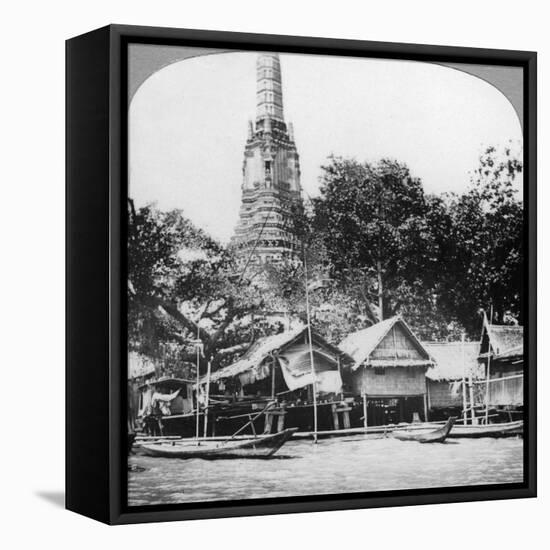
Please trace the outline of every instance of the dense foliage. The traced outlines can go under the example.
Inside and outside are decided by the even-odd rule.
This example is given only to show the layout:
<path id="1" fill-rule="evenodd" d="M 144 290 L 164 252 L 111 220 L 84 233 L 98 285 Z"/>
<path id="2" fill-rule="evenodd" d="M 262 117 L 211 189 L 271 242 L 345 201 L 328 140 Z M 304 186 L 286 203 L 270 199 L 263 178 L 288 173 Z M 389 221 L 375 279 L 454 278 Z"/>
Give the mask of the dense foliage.
<path id="1" fill-rule="evenodd" d="M 302 261 L 266 266 L 262 272 L 237 266 L 230 248 L 222 246 L 186 219 L 180 211 L 162 212 L 150 206 L 137 209 L 129 202 L 128 250 L 129 348 L 166 363 L 195 359 L 194 341 L 198 335 L 204 346 L 203 362 L 213 356 L 215 367 L 230 361 L 258 336 L 283 330 L 282 322 L 273 319 L 275 312 L 306 322 L 305 290 L 307 281 L 314 326 L 335 343 L 348 333 L 396 314 L 402 314 L 423 340 L 455 339 L 465 330 L 472 337 L 479 337 L 481 309 L 493 308 L 495 323 L 523 321 L 523 203 L 517 195 L 523 166 L 519 156 L 510 147 L 500 150 L 490 147 L 481 155 L 478 168 L 471 174 L 470 187 L 462 194 L 428 195 L 406 165 L 386 158 L 374 164 L 331 156 L 322 170 L 320 194 L 304 208 L 294 211 L 289 229 L 299 236 L 303 244 Z"/>
<path id="2" fill-rule="evenodd" d="M 131 201 L 129 207 L 128 242 L 128 322 L 130 349 L 157 359 L 164 359 L 168 349 L 178 349 L 177 359 L 193 361 L 195 350 L 193 341 L 199 338 L 203 344 L 202 361 L 212 357 L 220 347 L 230 346 L 252 338 L 249 325 L 237 331 L 238 321 L 262 308 L 263 300 L 261 293 L 247 281 L 241 281 L 230 253 L 184 217 L 181 211 L 161 212 L 150 206 L 135 210 Z M 168 342 L 177 346 L 165 346 Z"/>
<path id="3" fill-rule="evenodd" d="M 412 177 L 407 167 L 395 161 L 383 160 L 375 165 L 333 157 L 323 171 L 320 196 L 314 201 L 314 235 L 324 243 L 328 258 L 326 269 L 332 279 L 350 294 L 367 303 L 364 309 L 374 311 L 376 321 L 401 312 L 424 339 L 439 339 L 458 335 L 464 328 L 472 337 L 478 335 L 480 328 L 479 310 L 493 308 L 495 322 L 523 321 L 523 206 L 518 197 L 518 179 L 522 171 L 522 163 L 509 147 L 500 152 L 491 146 L 481 155 L 479 167 L 472 175 L 470 188 L 463 194 L 427 195 L 418 179 Z"/>

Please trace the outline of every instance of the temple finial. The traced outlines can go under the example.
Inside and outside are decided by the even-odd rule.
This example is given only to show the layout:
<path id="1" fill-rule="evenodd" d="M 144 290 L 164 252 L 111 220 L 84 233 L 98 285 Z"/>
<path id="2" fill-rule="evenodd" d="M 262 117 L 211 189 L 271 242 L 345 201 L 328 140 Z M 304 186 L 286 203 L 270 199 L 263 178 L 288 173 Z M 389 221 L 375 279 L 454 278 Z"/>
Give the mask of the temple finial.
<path id="1" fill-rule="evenodd" d="M 282 122 L 284 121 L 281 72 L 279 56 L 275 53 L 267 53 L 258 55 L 257 64 L 257 122 L 268 118 Z"/>

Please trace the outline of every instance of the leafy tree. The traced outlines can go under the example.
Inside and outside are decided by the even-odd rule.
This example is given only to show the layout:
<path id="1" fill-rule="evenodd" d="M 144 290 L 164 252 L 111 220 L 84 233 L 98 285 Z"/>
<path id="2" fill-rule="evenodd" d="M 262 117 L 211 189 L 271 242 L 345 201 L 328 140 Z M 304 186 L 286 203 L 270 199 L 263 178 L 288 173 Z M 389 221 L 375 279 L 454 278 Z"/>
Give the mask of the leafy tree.
<path id="1" fill-rule="evenodd" d="M 181 347 L 181 358 L 193 359 L 193 341 L 198 335 L 204 346 L 204 356 L 208 358 L 227 343 L 226 339 L 231 334 L 230 325 L 262 307 L 262 298 L 258 291 L 237 275 L 231 253 L 187 220 L 180 211 L 161 212 L 148 205 L 136 211 L 130 201 L 129 206 L 128 244 L 129 347 L 153 357 L 161 357 L 164 343 L 179 343 Z M 235 344 L 235 336 L 231 335 L 229 345 Z"/>
<path id="2" fill-rule="evenodd" d="M 456 315 L 473 335 L 479 333 L 480 320 L 475 314 L 481 307 L 487 310 L 491 305 L 494 310 L 494 322 L 505 323 L 512 319 L 523 322 L 523 279 L 524 269 L 523 232 L 524 216 L 522 203 L 518 198 L 523 166 L 519 153 L 509 146 L 500 149 L 489 147 L 481 155 L 478 168 L 472 173 L 470 190 L 461 196 L 451 196 L 447 198 L 448 217 L 452 222 L 446 236 L 448 253 L 444 260 L 445 276 L 442 280 L 441 298 L 442 306 Z"/>
<path id="3" fill-rule="evenodd" d="M 135 210 L 130 201 L 128 235 L 129 347 L 153 357 L 170 357 L 166 365 L 195 359 L 193 342 L 198 334 L 203 343 L 205 358 L 215 355 L 214 368 L 232 362 L 255 338 L 285 329 L 280 322 L 271 319 L 273 312 L 285 312 L 289 317 L 306 321 L 305 291 L 307 282 L 314 328 L 337 344 L 346 334 L 398 313 L 403 314 L 423 340 L 456 339 L 465 328 L 471 337 L 479 336 L 480 320 L 476 313 L 493 305 L 495 323 L 523 319 L 523 205 L 517 194 L 522 172 L 521 156 L 509 146 L 499 150 L 487 147 L 471 177 L 471 186 L 464 194 L 425 195 L 420 179 L 413 177 L 406 165 L 388 159 L 372 164 L 331 156 L 321 176 L 320 194 L 306 209 L 294 204 L 287 229 L 302 243 L 299 259 L 246 270 L 236 264 L 231 250 L 220 245 L 177 211 L 161 212 L 149 206 Z"/>
<path id="4" fill-rule="evenodd" d="M 518 152 L 508 145 L 501 150 L 490 146 L 481 155 L 478 168 L 472 173 L 470 188 L 463 194 L 426 195 L 419 180 L 412 177 L 407 167 L 394 161 L 384 160 L 375 165 L 333 157 L 323 171 L 320 197 L 315 200 L 311 233 L 323 250 L 322 266 L 333 293 L 342 292 L 351 302 L 347 310 L 355 319 L 370 323 L 397 313 L 403 313 L 422 339 L 437 340 L 457 337 L 465 328 L 471 338 L 478 336 L 480 323 L 479 310 L 493 305 L 495 322 L 523 321 L 523 208 L 518 196 L 518 183 L 521 179 L 522 163 Z"/>
<path id="5" fill-rule="evenodd" d="M 407 167 L 393 160 L 385 159 L 374 165 L 336 157 L 330 157 L 330 163 L 324 167 L 321 179 L 321 196 L 314 201 L 316 230 L 322 236 L 331 266 L 331 274 L 344 285 L 361 295 L 366 303 L 376 302 L 376 316 L 380 320 L 394 313 L 400 303 L 396 292 L 400 286 L 413 284 L 417 273 L 425 266 L 427 251 L 427 233 L 426 218 L 428 207 L 420 180 L 413 177 Z M 369 304 L 368 310 L 374 310 Z"/>

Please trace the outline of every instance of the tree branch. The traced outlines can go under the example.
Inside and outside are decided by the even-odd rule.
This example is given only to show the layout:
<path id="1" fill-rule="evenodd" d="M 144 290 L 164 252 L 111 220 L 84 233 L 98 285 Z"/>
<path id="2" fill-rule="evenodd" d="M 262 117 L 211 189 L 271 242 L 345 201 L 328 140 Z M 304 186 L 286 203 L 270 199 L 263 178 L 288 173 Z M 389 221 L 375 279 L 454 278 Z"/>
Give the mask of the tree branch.
<path id="1" fill-rule="evenodd" d="M 197 334 L 197 330 L 198 328 L 199 337 L 206 345 L 211 339 L 210 334 L 204 329 L 200 327 L 196 323 L 180 312 L 176 304 L 171 303 L 155 296 L 142 296 L 137 299 L 144 305 L 151 308 L 161 308 L 184 327 L 195 335 Z"/>

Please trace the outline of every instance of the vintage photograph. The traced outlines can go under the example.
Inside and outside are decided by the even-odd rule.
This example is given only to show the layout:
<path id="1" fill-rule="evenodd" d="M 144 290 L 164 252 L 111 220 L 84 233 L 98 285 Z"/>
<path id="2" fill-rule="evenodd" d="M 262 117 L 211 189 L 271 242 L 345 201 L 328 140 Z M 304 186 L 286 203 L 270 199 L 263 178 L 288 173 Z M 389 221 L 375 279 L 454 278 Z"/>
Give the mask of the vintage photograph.
<path id="1" fill-rule="evenodd" d="M 254 51 L 234 51 L 148 44 L 128 45 L 127 353 L 128 506 L 143 506 L 523 483 L 524 479 L 524 325 L 526 321 L 523 186 L 523 69 L 515 67 Z"/>

